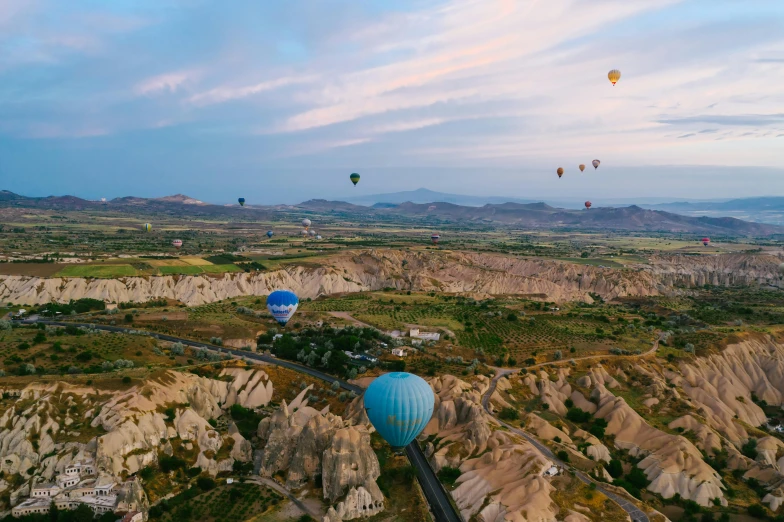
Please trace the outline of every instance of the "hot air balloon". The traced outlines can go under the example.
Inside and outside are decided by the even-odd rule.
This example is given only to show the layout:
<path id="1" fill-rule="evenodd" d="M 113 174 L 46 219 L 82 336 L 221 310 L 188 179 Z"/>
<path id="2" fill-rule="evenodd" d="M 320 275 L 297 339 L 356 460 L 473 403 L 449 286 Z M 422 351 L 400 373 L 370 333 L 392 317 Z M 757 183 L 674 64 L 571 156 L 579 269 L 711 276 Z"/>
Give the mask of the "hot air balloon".
<path id="1" fill-rule="evenodd" d="M 608 72 L 608 78 L 612 84 L 613 86 L 617 83 L 621 76 L 621 72 L 618 70 L 614 69 Z"/>
<path id="2" fill-rule="evenodd" d="M 322 236 L 320 235 L 316 235 L 316 240 L 321 240 L 322 238 Z"/>
<path id="3" fill-rule="evenodd" d="M 701 240 L 704 246 L 708 246 L 708 245 L 710 242 L 710 238 L 707 237 L 703 237 Z"/>
<path id="4" fill-rule="evenodd" d="M 354 173 L 350 174 L 350 179 L 354 186 L 356 186 L 360 179 L 360 175 L 357 173 Z"/>
<path id="5" fill-rule="evenodd" d="M 308 230 L 311 224 L 311 220 L 310 220 L 306 218 L 304 219 L 303 219 L 301 223 L 305 230 Z"/>
<path id="6" fill-rule="evenodd" d="M 183 243 L 183 241 L 178 239 L 176 239 L 172 241 L 172 246 L 173 246 L 178 250 L 182 247 Z"/>
<path id="7" fill-rule="evenodd" d="M 601 163 L 600 160 L 596 159 L 592 161 L 592 164 L 596 170 L 597 169 L 600 164 Z"/>
<path id="8" fill-rule="evenodd" d="M 585 169 L 585 165 L 584 164 L 580 164 L 578 168 L 582 173 Z"/>
<path id="9" fill-rule="evenodd" d="M 145 223 L 143 226 L 144 231 L 148 231 L 147 232 L 151 231 L 152 227 L 153 226 L 149 223 Z"/>
<path id="10" fill-rule="evenodd" d="M 438 234 L 432 234 L 431 237 L 431 239 L 434 244 L 438 244 L 438 243 L 440 239 L 440 235 Z"/>
<path id="11" fill-rule="evenodd" d="M 308 236 L 308 231 L 305 229 L 304 228 L 301 232 L 302 235 L 306 237 Z"/>
<path id="12" fill-rule="evenodd" d="M 241 205 L 239 206 L 244 206 L 245 202 L 245 198 L 241 197 L 239 198 L 238 199 L 238 203 Z"/>
<path id="13" fill-rule="evenodd" d="M 267 297 L 267 309 L 279 324 L 284 325 L 289 321 L 296 311 L 298 306 L 298 298 L 291 290 L 276 290 Z"/>
<path id="14" fill-rule="evenodd" d="M 268 230 L 266 234 L 268 238 L 272 238 L 274 234 L 275 233 L 271 230 Z"/>
<path id="15" fill-rule="evenodd" d="M 108 200 L 104 197 L 99 200 L 103 203 L 104 203 Z"/>
<path id="16" fill-rule="evenodd" d="M 586 209 L 590 209 L 592 205 L 593 204 L 589 201 L 586 201 L 585 204 Z"/>
<path id="17" fill-rule="evenodd" d="M 421 432 L 431 419 L 434 407 L 434 394 L 427 382 L 420 377 L 406 372 L 392 372 L 376 378 L 364 393 L 364 405 L 368 418 L 380 435 L 394 448 L 400 449 L 412 442 Z"/>
<path id="18" fill-rule="evenodd" d="M 315 230 L 309 230 L 308 233 L 310 237 L 315 237 L 316 235 L 316 234 Z"/>
<path id="19" fill-rule="evenodd" d="M 559 178 L 561 178 L 564 172 L 564 169 L 559 167 L 557 170 L 557 174 Z"/>

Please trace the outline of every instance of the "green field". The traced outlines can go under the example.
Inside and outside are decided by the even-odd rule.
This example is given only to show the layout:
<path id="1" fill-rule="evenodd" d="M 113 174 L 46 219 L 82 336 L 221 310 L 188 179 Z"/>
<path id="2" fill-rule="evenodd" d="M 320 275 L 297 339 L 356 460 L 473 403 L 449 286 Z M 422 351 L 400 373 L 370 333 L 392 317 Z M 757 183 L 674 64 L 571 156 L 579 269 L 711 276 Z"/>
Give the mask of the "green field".
<path id="1" fill-rule="evenodd" d="M 137 270 L 130 265 L 126 264 L 113 264 L 111 265 L 73 265 L 67 266 L 61 270 L 55 275 L 58 277 L 80 277 L 109 278 L 124 277 L 137 275 Z"/>

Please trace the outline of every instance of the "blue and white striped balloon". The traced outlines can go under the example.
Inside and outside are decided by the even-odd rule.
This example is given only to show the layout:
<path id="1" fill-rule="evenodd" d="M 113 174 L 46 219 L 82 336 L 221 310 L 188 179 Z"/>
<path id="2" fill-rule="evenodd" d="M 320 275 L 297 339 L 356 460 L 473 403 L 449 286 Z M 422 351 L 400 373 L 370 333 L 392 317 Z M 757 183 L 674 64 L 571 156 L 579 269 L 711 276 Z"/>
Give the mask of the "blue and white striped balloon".
<path id="1" fill-rule="evenodd" d="M 267 309 L 280 325 L 285 325 L 296 312 L 299 302 L 297 297 L 291 290 L 276 290 L 267 297 Z"/>

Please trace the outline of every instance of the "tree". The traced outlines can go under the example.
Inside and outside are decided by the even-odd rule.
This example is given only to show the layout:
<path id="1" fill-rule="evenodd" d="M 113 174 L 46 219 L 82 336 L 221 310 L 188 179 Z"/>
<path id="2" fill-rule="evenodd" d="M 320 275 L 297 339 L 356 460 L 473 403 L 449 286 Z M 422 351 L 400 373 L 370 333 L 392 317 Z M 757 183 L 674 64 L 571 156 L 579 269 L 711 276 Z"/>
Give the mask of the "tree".
<path id="1" fill-rule="evenodd" d="M 446 466 L 439 470 L 437 475 L 440 481 L 445 484 L 449 485 L 453 485 L 460 475 L 461 475 L 461 471 L 457 468 Z"/>
<path id="2" fill-rule="evenodd" d="M 556 455 L 558 459 L 564 462 L 569 462 L 569 454 L 564 450 L 559 450 Z"/>
<path id="3" fill-rule="evenodd" d="M 204 491 L 208 491 L 213 489 L 217 486 L 215 482 L 211 477 L 202 476 L 197 479 L 197 486 Z"/>
<path id="4" fill-rule="evenodd" d="M 758 520 L 765 519 L 767 515 L 765 508 L 759 504 L 753 504 L 748 506 L 747 510 L 748 514 Z"/>
<path id="5" fill-rule="evenodd" d="M 569 420 L 576 423 L 582 423 L 587 422 L 591 419 L 592 415 L 588 412 L 585 411 L 577 407 L 573 407 L 568 409 L 566 417 Z"/>
<path id="6" fill-rule="evenodd" d="M 631 471 L 626 475 L 626 480 L 631 484 L 637 488 L 642 489 L 648 486 L 650 482 L 644 472 L 639 468 L 633 467 Z"/>
<path id="7" fill-rule="evenodd" d="M 620 477 L 623 473 L 623 467 L 621 461 L 615 459 L 611 459 L 609 463 L 606 466 L 606 468 L 611 477 L 616 478 Z"/>
<path id="8" fill-rule="evenodd" d="M 561 360 L 562 358 L 562 351 L 560 350 L 556 350 L 554 353 L 554 360 Z"/>
<path id="9" fill-rule="evenodd" d="M 127 314 L 125 314 L 124 319 L 126 323 L 132 323 L 134 319 L 134 318 L 133 314 L 129 313 Z"/>

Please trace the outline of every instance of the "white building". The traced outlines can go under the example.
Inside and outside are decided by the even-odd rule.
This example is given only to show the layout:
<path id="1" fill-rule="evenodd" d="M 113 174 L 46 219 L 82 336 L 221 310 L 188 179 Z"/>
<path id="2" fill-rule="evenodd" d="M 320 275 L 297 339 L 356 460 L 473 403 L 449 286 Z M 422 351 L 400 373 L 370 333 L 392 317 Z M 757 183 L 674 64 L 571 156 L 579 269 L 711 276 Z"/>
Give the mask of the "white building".
<path id="1" fill-rule="evenodd" d="M 49 498 L 30 498 L 19 504 L 12 509 L 12 515 L 15 517 L 19 517 L 31 514 L 45 514 L 49 512 L 51 501 Z"/>
<path id="2" fill-rule="evenodd" d="M 551 467 L 543 472 L 543 476 L 546 477 L 550 477 L 555 476 L 559 474 L 559 468 L 555 466 L 551 466 Z"/>
<path id="3" fill-rule="evenodd" d="M 59 486 L 53 483 L 41 483 L 32 487 L 30 497 L 34 498 L 37 497 L 43 497 L 50 498 L 56 496 L 61 490 Z"/>
<path id="4" fill-rule="evenodd" d="M 406 357 L 407 353 L 406 349 L 404 348 L 393 348 L 391 354 L 400 357 Z"/>
<path id="5" fill-rule="evenodd" d="M 440 333 L 434 332 L 422 332 L 417 328 L 412 328 L 409 333 L 409 337 L 423 340 L 432 341 L 436 341 L 440 340 Z"/>

